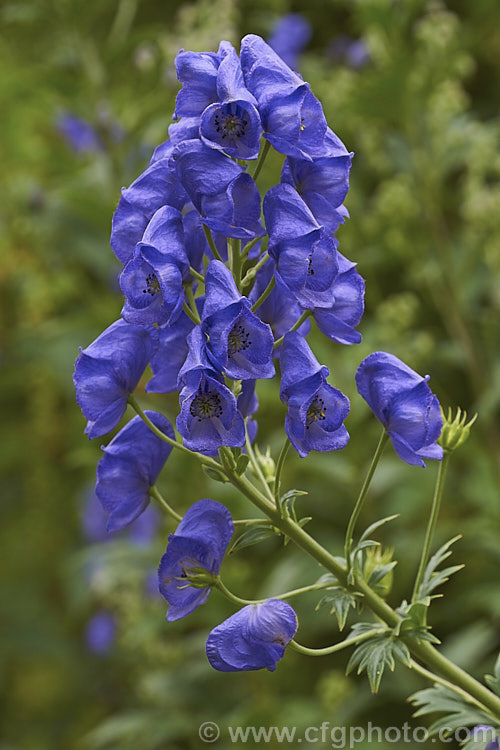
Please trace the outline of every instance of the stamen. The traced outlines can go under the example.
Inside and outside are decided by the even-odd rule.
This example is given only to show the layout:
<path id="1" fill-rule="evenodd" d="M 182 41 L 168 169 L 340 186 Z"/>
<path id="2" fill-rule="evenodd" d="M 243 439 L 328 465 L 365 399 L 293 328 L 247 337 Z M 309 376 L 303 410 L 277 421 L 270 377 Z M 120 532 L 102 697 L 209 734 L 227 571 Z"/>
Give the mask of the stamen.
<path id="1" fill-rule="evenodd" d="M 309 429 L 310 425 L 318 421 L 324 421 L 326 418 L 326 411 L 327 407 L 325 407 L 324 401 L 321 397 L 316 396 L 310 405 L 307 411 L 306 418 L 306 429 Z"/>
<path id="2" fill-rule="evenodd" d="M 221 107 L 216 110 L 214 119 L 217 133 L 220 133 L 222 141 L 227 138 L 233 139 L 238 138 L 244 135 L 249 120 L 244 119 L 244 110 L 238 105 L 228 107 Z"/>
<path id="3" fill-rule="evenodd" d="M 311 252 L 307 258 L 308 265 L 308 269 L 307 273 L 309 276 L 314 275 L 315 272 L 313 266 L 312 268 L 313 258 L 313 252 Z"/>
<path id="4" fill-rule="evenodd" d="M 144 294 L 149 294 L 153 297 L 161 292 L 160 287 L 156 274 L 152 273 L 147 276 L 146 281 L 146 288 L 142 290 Z"/>
<path id="5" fill-rule="evenodd" d="M 197 417 L 198 421 L 221 416 L 223 412 L 223 409 L 220 394 L 211 392 L 213 393 L 199 393 L 193 400 L 190 406 L 190 412 L 193 417 Z"/>
<path id="6" fill-rule="evenodd" d="M 230 357 L 236 353 L 245 350 L 250 347 L 251 343 L 250 332 L 246 330 L 242 324 L 238 324 L 233 327 L 228 336 L 228 356 Z"/>

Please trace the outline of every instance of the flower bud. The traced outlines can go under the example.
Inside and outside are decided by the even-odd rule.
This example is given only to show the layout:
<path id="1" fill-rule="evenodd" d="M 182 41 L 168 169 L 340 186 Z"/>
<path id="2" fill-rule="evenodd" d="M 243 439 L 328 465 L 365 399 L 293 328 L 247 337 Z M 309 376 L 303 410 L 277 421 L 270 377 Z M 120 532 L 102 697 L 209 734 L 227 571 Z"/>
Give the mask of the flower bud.
<path id="1" fill-rule="evenodd" d="M 365 559 L 363 569 L 363 577 L 369 584 L 380 596 L 385 597 L 390 593 L 393 583 L 393 569 L 397 563 L 392 560 L 393 548 L 388 548 L 384 549 L 380 546 L 369 547 L 365 551 Z"/>
<path id="2" fill-rule="evenodd" d="M 275 463 L 271 455 L 270 451 L 270 447 L 268 446 L 265 454 L 261 453 L 258 447 L 255 445 L 255 452 L 258 464 L 262 470 L 266 482 L 271 483 L 275 480 L 276 470 Z"/>
<path id="3" fill-rule="evenodd" d="M 447 417 L 441 407 L 441 412 L 443 419 L 443 426 L 440 438 L 438 440 L 444 451 L 452 452 L 465 443 L 469 436 L 471 427 L 477 418 L 477 414 L 467 423 L 467 414 L 464 410 L 463 414 L 461 409 L 457 408 L 456 416 L 452 419 L 452 410 L 449 408 Z"/>

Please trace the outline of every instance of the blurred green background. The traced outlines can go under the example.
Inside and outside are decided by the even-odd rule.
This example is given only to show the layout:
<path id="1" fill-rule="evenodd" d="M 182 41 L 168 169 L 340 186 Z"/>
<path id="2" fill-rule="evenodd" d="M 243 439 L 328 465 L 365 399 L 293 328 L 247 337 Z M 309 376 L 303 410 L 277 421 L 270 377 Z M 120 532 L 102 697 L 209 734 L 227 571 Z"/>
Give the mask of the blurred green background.
<path id="1" fill-rule="evenodd" d="M 161 556 L 172 524 L 163 518 L 152 544 L 143 547 L 126 538 L 90 545 L 82 529 L 83 506 L 93 484 L 100 440 L 90 445 L 83 434 L 84 421 L 75 402 L 71 374 L 76 353 L 119 316 L 122 303 L 116 280 L 119 267 L 109 247 L 110 222 L 122 188 L 146 167 L 153 147 L 165 139 L 177 89 L 173 57 L 180 49 L 215 50 L 221 38 L 236 43 L 249 31 L 268 37 L 277 18 L 291 11 L 301 12 L 312 25 L 313 35 L 299 68 L 323 103 L 329 124 L 355 154 L 347 202 L 352 217 L 338 232 L 342 252 L 356 262 L 368 285 L 361 346 L 341 347 L 314 335 L 317 357 L 331 368 L 333 383 L 351 397 L 350 444 L 342 453 L 289 459 L 285 485 L 310 491 L 299 501 L 301 514 L 315 517 L 308 528 L 340 555 L 343 531 L 380 429 L 354 388 L 354 372 L 361 359 L 375 349 L 389 350 L 432 379 L 431 384 L 444 406 L 459 406 L 480 415 L 469 442 L 453 460 L 436 544 L 462 532 L 452 561 L 467 563 L 432 608 L 431 621 L 448 655 L 480 677 L 490 669 L 500 642 L 499 530 L 500 276 L 500 6 L 496 0 L 453 1 L 320 0 L 310 3 L 281 0 L 120 0 L 5 0 L 0 5 L 0 152 L 4 187 L 0 204 L 0 390 L 2 398 L 0 565 L 0 692 L 0 750 L 152 750 L 200 747 L 198 724 L 209 719 L 221 725 L 220 747 L 228 746 L 227 725 L 361 725 L 399 726 L 412 717 L 404 698 L 425 683 L 401 667 L 384 679 L 380 695 L 372 697 L 365 678 L 344 677 L 346 654 L 313 660 L 289 651 L 275 673 L 221 674 L 210 669 L 203 652 L 207 632 L 233 611 L 216 593 L 194 616 L 166 626 L 164 602 L 145 583 Z M 426 471 L 404 465 L 388 450 L 377 475 L 363 521 L 400 512 L 400 518 L 380 534 L 399 560 L 390 602 L 396 606 L 411 590 L 437 467 L 432 461 Z M 243 597 L 264 596 L 315 580 L 321 571 L 297 551 L 273 539 L 233 555 L 224 568 L 226 583 Z M 226 502 L 236 516 L 254 515 L 231 488 L 210 482 L 182 456 L 171 455 L 161 482 L 166 498 L 180 511 L 206 496 Z M 301 643 L 324 646 L 339 638 L 336 622 L 325 609 L 314 612 L 318 594 L 298 603 Z M 275 384 L 263 383 L 259 442 L 279 451 L 284 413 Z M 74 152 L 56 124 L 67 111 L 89 122 L 99 133 L 100 147 Z M 110 648 L 100 655 L 88 649 L 88 623 L 98 611 L 111 613 L 117 630 Z M 346 37 L 362 41 L 368 55 L 359 66 L 341 52 Z M 156 396 L 143 401 L 175 418 L 176 397 Z M 266 189 L 279 180 L 280 158 L 267 162 L 260 185 Z"/>

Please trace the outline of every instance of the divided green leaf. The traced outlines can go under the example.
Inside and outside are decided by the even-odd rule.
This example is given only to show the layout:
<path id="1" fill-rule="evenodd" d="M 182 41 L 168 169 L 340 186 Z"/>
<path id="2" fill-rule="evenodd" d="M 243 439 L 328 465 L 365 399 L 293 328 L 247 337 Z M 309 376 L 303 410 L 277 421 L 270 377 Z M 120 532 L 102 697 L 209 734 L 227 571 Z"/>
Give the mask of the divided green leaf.
<path id="1" fill-rule="evenodd" d="M 330 610 L 329 615 L 335 614 L 338 622 L 339 630 L 342 631 L 345 625 L 350 608 L 356 609 L 358 601 L 356 597 L 352 594 L 339 587 L 334 587 L 327 592 L 318 603 L 316 607 L 316 611 L 325 606 L 329 606 Z"/>
<path id="2" fill-rule="evenodd" d="M 372 692 L 377 693 L 386 666 L 393 672 L 397 660 L 409 667 L 411 660 L 410 653 L 407 646 L 403 642 L 392 636 L 385 635 L 375 636 L 370 640 L 358 646 L 351 657 L 347 667 L 347 675 L 357 666 L 357 675 L 366 670 Z"/>
<path id="3" fill-rule="evenodd" d="M 437 569 L 452 553 L 450 546 L 460 539 L 462 535 L 458 535 L 444 544 L 430 559 L 425 570 L 421 585 L 418 592 L 418 599 L 421 600 L 426 598 L 437 588 L 446 582 L 455 573 L 462 569 L 463 565 L 450 566 L 438 571 Z"/>
<path id="4" fill-rule="evenodd" d="M 441 731 L 445 731 L 449 734 L 462 727 L 474 727 L 478 725 L 491 725 L 491 716 L 473 704 L 467 702 L 460 696 L 453 691 L 441 685 L 436 684 L 432 687 L 414 693 L 408 700 L 419 709 L 413 715 L 417 717 L 435 713 L 444 714 L 429 726 L 429 736 L 435 735 Z M 480 743 L 475 743 L 474 748 L 481 747 Z"/>

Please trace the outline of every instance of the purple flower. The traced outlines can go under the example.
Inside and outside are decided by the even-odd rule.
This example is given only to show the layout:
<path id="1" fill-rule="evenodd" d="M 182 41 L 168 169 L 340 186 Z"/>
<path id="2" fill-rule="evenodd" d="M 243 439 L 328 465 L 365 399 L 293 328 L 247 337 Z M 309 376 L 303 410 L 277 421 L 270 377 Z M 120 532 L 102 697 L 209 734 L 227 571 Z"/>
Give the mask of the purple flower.
<path id="1" fill-rule="evenodd" d="M 175 149 L 172 158 L 178 179 L 201 215 L 203 223 L 214 231 L 229 237 L 240 238 L 247 241 L 266 234 L 260 222 L 261 208 L 260 194 L 253 179 L 235 162 L 221 152 L 207 146 L 199 140 L 190 140 L 181 142 Z"/>
<path id="2" fill-rule="evenodd" d="M 298 59 L 301 53 L 311 39 L 312 31 L 310 23 L 300 13 L 289 13 L 278 20 L 274 26 L 271 35 L 268 40 L 270 46 L 284 61 L 288 66 L 294 70 L 298 69 Z"/>
<path id="3" fill-rule="evenodd" d="M 349 261 L 340 253 L 338 253 L 339 273 L 333 284 L 334 304 L 328 308 L 317 308 L 313 310 L 313 315 L 318 328 L 330 339 L 342 344 L 352 344 L 361 342 L 361 335 L 355 328 L 361 320 L 364 310 L 364 300 L 365 284 L 363 279 L 356 269 L 356 264 Z"/>
<path id="4" fill-rule="evenodd" d="M 243 447 L 245 440 L 244 418 L 238 410 L 235 395 L 225 386 L 221 373 L 216 370 L 208 359 L 206 345 L 206 337 L 200 326 L 196 326 L 188 337 L 188 353 L 186 360 L 179 373 L 178 387 L 182 389 L 179 396 L 181 411 L 176 421 L 177 428 L 184 440 L 184 445 L 192 450 L 214 455 L 222 446 Z"/>
<path id="5" fill-rule="evenodd" d="M 167 205 L 179 210 L 183 208 L 188 199 L 182 186 L 176 177 L 170 166 L 170 158 L 166 156 L 155 161 L 127 188 L 123 188 L 120 200 L 112 221 L 111 246 L 116 256 L 122 263 L 126 263 L 133 258 L 136 244 L 141 240 L 148 224 L 157 210 L 163 206 Z"/>
<path id="6" fill-rule="evenodd" d="M 206 602 L 211 591 L 211 586 L 191 586 L 187 577 L 192 569 L 203 569 L 214 576 L 218 575 L 225 552 L 234 530 L 231 514 L 221 503 L 208 499 L 203 499 L 194 504 L 187 512 L 173 535 L 169 535 L 166 551 L 161 560 L 158 572 L 159 591 L 170 604 L 166 620 L 171 621 L 180 619 L 192 613 L 197 607 Z"/>
<path id="7" fill-rule="evenodd" d="M 276 263 L 276 283 L 285 287 L 303 308 L 310 309 L 317 307 L 330 308 L 334 302 L 333 284 L 339 271 L 337 243 L 316 220 L 306 204 L 294 188 L 286 184 L 280 184 L 270 189 L 264 199 L 263 206 L 267 229 L 269 234 L 269 253 Z"/>
<path id="8" fill-rule="evenodd" d="M 257 100 L 265 137 L 279 152 L 287 155 L 310 160 L 324 153 L 327 126 L 321 105 L 300 76 L 292 71 L 275 51 L 258 36 L 251 34 L 244 37 L 241 43 L 241 60 L 246 86 Z"/>
<path id="9" fill-rule="evenodd" d="M 90 439 L 104 435 L 116 426 L 126 410 L 128 396 L 134 391 L 144 371 L 151 359 L 158 345 L 158 333 L 153 327 L 137 326 L 119 320 L 106 329 L 93 343 L 81 352 L 76 361 L 73 377 L 77 401 L 88 422 L 85 431 Z"/>
<path id="10" fill-rule="evenodd" d="M 107 526 L 108 531 L 114 531 L 123 528 L 134 521 L 147 508 L 150 501 L 149 490 L 155 483 L 171 451 L 172 447 L 153 433 L 140 417 L 136 416 L 123 428 L 104 449 L 104 455 L 100 460 L 97 467 L 97 479 L 95 491 L 104 509 L 109 515 Z M 157 412 L 145 411 L 147 415 L 158 429 L 172 439 L 175 439 L 174 431 L 166 418 Z"/>
<path id="11" fill-rule="evenodd" d="M 164 206 L 155 213 L 145 230 L 142 240 L 136 246 L 133 258 L 126 265 L 120 277 L 120 285 L 126 299 L 122 312 L 123 318 L 131 323 L 146 325 L 158 324 L 163 325 L 173 322 L 180 316 L 184 299 L 183 282 L 188 277 L 189 263 L 185 249 L 182 216 L 178 210 L 170 206 Z"/>
<path id="12" fill-rule="evenodd" d="M 282 370 L 280 398 L 288 407 L 288 413 L 285 422 L 285 429 L 290 441 L 301 457 L 307 456 L 310 450 L 325 451 L 338 450 L 344 448 L 349 440 L 349 435 L 343 423 L 349 412 L 350 402 L 343 393 L 325 382 L 330 370 L 324 366 L 319 365 L 305 339 L 296 332 L 290 332 L 285 337 L 281 347 L 280 361 Z"/>
<path id="13" fill-rule="evenodd" d="M 102 656 L 110 651 L 114 643 L 116 635 L 116 622 L 115 617 L 112 613 L 102 610 L 93 615 L 88 622 L 85 631 L 85 642 L 89 651 L 97 655 Z"/>
<path id="14" fill-rule="evenodd" d="M 281 181 L 294 186 L 311 211 L 318 223 L 334 233 L 340 224 L 344 222 L 348 213 L 343 203 L 349 188 L 349 174 L 353 154 L 346 151 L 345 156 L 327 156 L 310 161 L 288 157 L 285 161 L 282 172 Z"/>
<path id="15" fill-rule="evenodd" d="M 177 96 L 174 118 L 181 117 L 200 117 L 202 113 L 207 107 L 218 99 L 217 88 L 217 73 L 227 47 L 231 45 L 227 42 L 221 42 L 218 53 L 208 52 L 194 52 L 181 50 L 176 57 L 175 63 L 178 79 L 183 85 Z"/>
<path id="16" fill-rule="evenodd" d="M 375 352 L 362 361 L 356 373 L 356 383 L 359 394 L 365 399 L 375 415 L 384 426 L 399 457 L 408 464 L 426 467 L 423 458 L 442 459 L 443 450 L 437 443 L 442 427 L 442 421 L 438 399 L 431 391 L 427 383 L 429 376 L 422 377 L 393 355 L 385 352 Z"/>
<path id="17" fill-rule="evenodd" d="M 286 647 L 295 634 L 298 626 L 296 614 L 291 606 L 283 600 L 270 599 L 262 603 L 246 606 L 211 631 L 206 644 L 206 651 L 209 662 L 215 669 L 225 672 L 248 671 L 266 668 L 270 671 L 274 671 L 278 662 L 283 656 Z"/>
<path id="18" fill-rule="evenodd" d="M 239 59 L 232 45 L 227 51 L 217 71 L 217 101 L 206 108 L 201 117 L 200 132 L 201 139 L 208 146 L 222 150 L 234 158 L 247 159 L 256 159 L 259 152 L 262 127 L 254 96 L 246 89 Z"/>
<path id="19" fill-rule="evenodd" d="M 208 350 L 220 372 L 224 371 L 228 377 L 237 380 L 274 377 L 275 372 L 272 356 L 274 340 L 270 326 L 260 320 L 251 310 L 251 305 L 248 299 L 240 294 L 231 274 L 225 265 L 219 261 L 214 260 L 209 263 L 205 278 L 206 292 L 202 320 L 203 331 L 209 336 Z"/>

